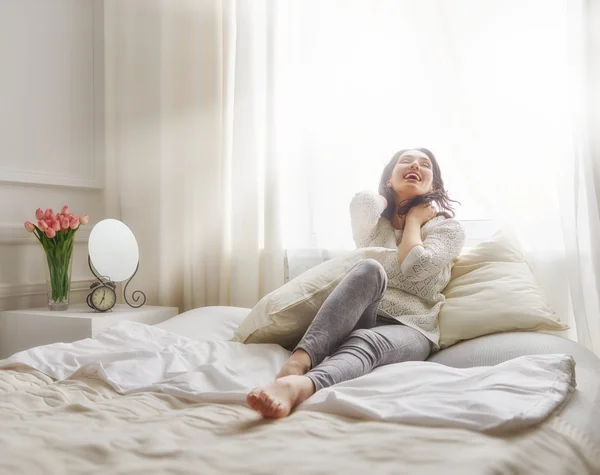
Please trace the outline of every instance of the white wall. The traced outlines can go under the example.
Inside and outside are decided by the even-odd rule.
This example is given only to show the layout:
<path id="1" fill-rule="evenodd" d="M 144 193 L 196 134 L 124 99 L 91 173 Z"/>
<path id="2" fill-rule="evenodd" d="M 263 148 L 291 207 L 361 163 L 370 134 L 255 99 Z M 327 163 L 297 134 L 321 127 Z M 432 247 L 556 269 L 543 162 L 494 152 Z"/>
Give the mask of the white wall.
<path id="1" fill-rule="evenodd" d="M 84 302 L 92 276 L 87 266 L 87 238 L 94 223 L 104 218 L 104 115 L 103 0 L 1 0 L 0 5 L 0 310 L 23 308 L 46 305 L 44 254 L 38 241 L 22 227 L 25 220 L 35 221 L 35 208 L 53 208 L 55 212 L 67 203 L 76 215 L 90 214 L 90 223 L 78 231 L 73 264 L 71 301 Z"/>

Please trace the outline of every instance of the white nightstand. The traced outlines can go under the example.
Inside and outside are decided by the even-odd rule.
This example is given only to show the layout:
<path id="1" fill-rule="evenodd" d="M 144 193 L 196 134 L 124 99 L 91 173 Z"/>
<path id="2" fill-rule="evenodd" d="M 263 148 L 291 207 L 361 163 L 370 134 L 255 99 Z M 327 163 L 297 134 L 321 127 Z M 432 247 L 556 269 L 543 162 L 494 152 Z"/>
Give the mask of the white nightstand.
<path id="1" fill-rule="evenodd" d="M 136 309 L 124 304 L 117 304 L 111 312 L 101 313 L 95 312 L 84 303 L 71 305 L 67 311 L 51 311 L 46 308 L 42 308 L 8 311 L 0 312 L 0 359 L 6 358 L 16 352 L 42 345 L 58 342 L 71 342 L 86 338 L 94 337 L 119 321 L 124 320 L 134 321 L 152 325 L 162 322 L 178 314 L 178 308 L 145 305 Z"/>

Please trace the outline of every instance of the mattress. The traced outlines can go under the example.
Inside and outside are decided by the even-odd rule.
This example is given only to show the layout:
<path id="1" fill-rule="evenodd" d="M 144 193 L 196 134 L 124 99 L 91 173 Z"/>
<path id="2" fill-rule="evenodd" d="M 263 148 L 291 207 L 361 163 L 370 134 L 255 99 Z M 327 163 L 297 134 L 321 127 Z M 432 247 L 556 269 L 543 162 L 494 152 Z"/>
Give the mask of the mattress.
<path id="1" fill-rule="evenodd" d="M 282 420 L 266 420 L 242 405 L 193 403 L 167 394 L 146 392 L 123 396 L 92 376 L 81 374 L 71 379 L 58 382 L 41 373 L 26 367 L 16 367 L 0 372 L 0 473 L 20 474 L 111 473 L 171 473 L 234 474 L 243 473 L 330 474 L 342 473 L 447 474 L 600 474 L 600 458 L 598 432 L 600 360 L 576 343 L 550 335 L 532 334 L 493 335 L 461 343 L 436 354 L 431 360 L 458 367 L 497 363 L 520 355 L 547 352 L 566 352 L 575 356 L 578 387 L 566 408 L 536 428 L 508 436 L 493 436 L 462 429 L 449 429 L 360 420 L 318 412 L 299 411 Z M 198 340 L 228 339 L 249 310 L 230 307 L 208 307 L 184 313 L 158 325 L 165 330 Z"/>

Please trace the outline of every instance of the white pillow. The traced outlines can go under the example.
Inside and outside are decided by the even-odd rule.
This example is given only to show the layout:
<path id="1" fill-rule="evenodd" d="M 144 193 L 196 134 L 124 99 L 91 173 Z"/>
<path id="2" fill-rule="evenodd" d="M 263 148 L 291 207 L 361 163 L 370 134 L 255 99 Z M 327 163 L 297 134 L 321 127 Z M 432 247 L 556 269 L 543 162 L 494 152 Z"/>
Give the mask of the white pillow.
<path id="1" fill-rule="evenodd" d="M 324 302 L 347 273 L 357 264 L 366 258 L 374 258 L 380 262 L 396 250 L 379 247 L 358 249 L 324 262 L 317 266 L 310 269 L 264 297 L 257 304 L 235 332 L 231 341 L 250 343 L 276 343 L 291 351 L 301 339 Z"/>
<path id="2" fill-rule="evenodd" d="M 225 341 L 230 339 L 239 325 L 249 313 L 251 309 L 247 308 L 223 306 L 208 306 L 194 309 L 184 312 L 154 326 L 162 329 L 197 341 L 216 340 L 221 340 Z"/>
<path id="3" fill-rule="evenodd" d="M 520 331 L 564 330 L 569 327 L 561 322 L 549 305 L 543 292 L 538 285 L 521 252 L 517 241 L 505 232 L 500 231 L 493 235 L 489 240 L 479 244 L 462 254 L 456 259 L 452 270 L 450 282 L 443 291 L 446 299 L 439 313 L 440 347 L 445 348 L 461 341 L 497 332 Z"/>

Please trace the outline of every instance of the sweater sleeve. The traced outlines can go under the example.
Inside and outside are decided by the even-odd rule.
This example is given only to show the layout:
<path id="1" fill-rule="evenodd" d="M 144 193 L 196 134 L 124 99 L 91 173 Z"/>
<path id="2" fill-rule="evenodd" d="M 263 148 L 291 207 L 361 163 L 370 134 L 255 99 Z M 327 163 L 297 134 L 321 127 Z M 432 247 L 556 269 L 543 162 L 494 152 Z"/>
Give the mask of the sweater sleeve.
<path id="1" fill-rule="evenodd" d="M 368 191 L 363 191 L 355 194 L 350 203 L 350 213 L 353 237 L 355 243 L 357 248 L 368 247 L 384 247 L 389 238 L 390 234 L 394 233 L 391 223 L 385 218 L 380 215 L 385 209 L 386 204 L 384 198 L 380 195 L 376 193 Z"/>
<path id="2" fill-rule="evenodd" d="M 401 265 L 401 272 L 409 281 L 416 282 L 421 281 L 429 277 L 437 274 L 446 266 L 451 263 L 461 252 L 465 239 L 465 232 L 460 222 L 454 219 L 446 219 L 431 229 L 423 241 L 423 246 L 416 246 L 411 249 Z"/>

